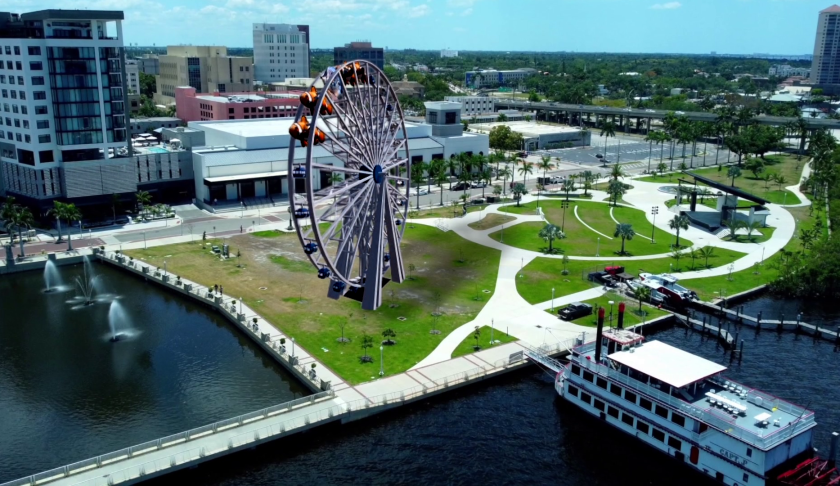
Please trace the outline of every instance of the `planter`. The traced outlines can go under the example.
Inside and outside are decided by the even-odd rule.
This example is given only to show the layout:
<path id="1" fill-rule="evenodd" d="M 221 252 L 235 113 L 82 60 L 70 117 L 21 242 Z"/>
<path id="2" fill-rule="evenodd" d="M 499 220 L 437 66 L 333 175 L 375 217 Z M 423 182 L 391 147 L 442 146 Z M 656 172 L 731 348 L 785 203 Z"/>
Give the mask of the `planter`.
<path id="1" fill-rule="evenodd" d="M 168 283 L 170 278 L 169 275 L 163 275 L 161 278 L 164 283 Z"/>
<path id="2" fill-rule="evenodd" d="M 237 313 L 237 320 L 240 322 L 244 322 L 245 320 L 245 315 L 242 313 Z M 232 310 L 235 311 L 235 306 L 236 305 L 232 304 Z"/>
<path id="3" fill-rule="evenodd" d="M 190 292 L 192 289 L 192 284 L 187 283 L 183 285 L 183 287 L 186 291 Z"/>
<path id="4" fill-rule="evenodd" d="M 269 334 L 267 333 L 261 333 L 260 336 L 262 341 L 265 342 L 269 342 L 270 338 Z"/>
<path id="5" fill-rule="evenodd" d="M 312 369 L 310 369 L 308 373 L 309 374 L 309 378 L 314 381 L 315 380 L 317 376 L 316 374 L 316 370 Z"/>
<path id="6" fill-rule="evenodd" d="M 326 381 L 322 379 L 321 381 L 320 379 L 320 389 L 323 391 L 327 391 L 331 389 L 331 383 L 330 381 Z"/>
<path id="7" fill-rule="evenodd" d="M 289 363 L 293 366 L 297 366 L 299 360 L 297 356 L 290 356 L 289 359 Z"/>
<path id="8" fill-rule="evenodd" d="M 143 267 L 142 268 L 142 273 L 147 274 L 149 274 L 149 267 L 145 266 Z"/>
<path id="9" fill-rule="evenodd" d="M 220 296 L 215 296 L 214 298 L 214 302 L 217 304 L 222 304 L 222 297 Z M 212 298 L 213 295 L 214 294 L 210 294 Z"/>

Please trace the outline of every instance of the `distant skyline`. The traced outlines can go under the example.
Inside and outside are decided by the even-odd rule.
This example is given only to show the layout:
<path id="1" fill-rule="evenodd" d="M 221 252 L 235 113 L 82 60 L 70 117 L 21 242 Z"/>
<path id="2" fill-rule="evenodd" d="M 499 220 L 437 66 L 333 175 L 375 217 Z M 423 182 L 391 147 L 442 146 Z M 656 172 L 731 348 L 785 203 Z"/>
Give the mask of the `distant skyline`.
<path id="1" fill-rule="evenodd" d="M 1 9 L 18 12 L 55 8 L 122 10 L 127 14 L 124 24 L 125 43 L 144 46 L 182 44 L 252 47 L 252 24 L 256 22 L 306 24 L 311 26 L 312 48 L 332 48 L 352 41 L 367 40 L 376 46 L 394 49 L 414 48 L 424 50 L 551 51 L 709 54 L 712 50 L 722 54 L 751 54 L 758 53 L 800 55 L 812 53 L 818 12 L 836 3 L 824 0 L 381 0 L 309 0 L 277 2 L 250 0 L 68 0 L 59 3 L 41 0 L 5 0 Z"/>

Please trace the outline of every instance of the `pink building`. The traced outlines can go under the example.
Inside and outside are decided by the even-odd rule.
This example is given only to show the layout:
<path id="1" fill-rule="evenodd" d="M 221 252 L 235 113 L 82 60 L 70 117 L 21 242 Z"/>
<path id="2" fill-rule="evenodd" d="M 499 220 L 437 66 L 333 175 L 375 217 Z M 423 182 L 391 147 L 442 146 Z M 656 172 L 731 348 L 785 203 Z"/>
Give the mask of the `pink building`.
<path id="1" fill-rule="evenodd" d="M 195 87 L 175 87 L 176 111 L 177 117 L 187 122 L 196 121 L 293 117 L 299 105 L 299 99 L 300 93 L 295 92 L 279 93 L 229 93 L 197 94 Z"/>

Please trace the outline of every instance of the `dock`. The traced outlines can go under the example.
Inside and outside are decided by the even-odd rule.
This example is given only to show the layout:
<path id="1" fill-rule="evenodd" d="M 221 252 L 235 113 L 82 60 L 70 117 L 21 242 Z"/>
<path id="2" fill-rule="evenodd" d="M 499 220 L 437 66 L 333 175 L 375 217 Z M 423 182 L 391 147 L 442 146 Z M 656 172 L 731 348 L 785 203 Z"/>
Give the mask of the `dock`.
<path id="1" fill-rule="evenodd" d="M 100 486 L 129 485 L 187 468 L 327 424 L 353 422 L 382 412 L 521 369 L 534 363 L 559 365 L 552 357 L 564 356 L 578 343 L 577 339 L 544 343 L 537 348 L 518 342 L 496 345 L 474 353 L 356 385 L 344 381 L 300 346 L 292 348 L 288 339 L 281 345 L 284 335 L 241 303 L 216 295 L 209 295 L 210 289 L 184 279 L 175 278 L 160 269 L 115 253 L 98 251 L 96 255 L 102 262 L 120 267 L 150 281 L 215 308 L 242 332 L 259 344 L 266 353 L 291 372 L 312 391 L 312 395 L 80 461 L 5 483 L 0 486 Z M 318 363 L 314 372 L 311 363 Z"/>

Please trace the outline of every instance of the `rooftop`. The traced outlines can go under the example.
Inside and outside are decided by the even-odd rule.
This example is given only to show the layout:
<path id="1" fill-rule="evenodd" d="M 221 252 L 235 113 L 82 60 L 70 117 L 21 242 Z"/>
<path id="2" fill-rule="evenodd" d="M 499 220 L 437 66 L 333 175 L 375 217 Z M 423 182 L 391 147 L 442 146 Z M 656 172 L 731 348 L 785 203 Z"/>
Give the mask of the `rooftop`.
<path id="1" fill-rule="evenodd" d="M 724 371 L 726 367 L 674 347 L 659 341 L 651 341 L 626 351 L 621 351 L 610 354 L 608 358 L 674 387 L 680 388 L 695 382 Z"/>
<path id="2" fill-rule="evenodd" d="M 94 10 L 75 10 L 53 9 L 48 9 L 20 14 L 23 21 L 40 20 L 61 19 L 72 20 L 124 20 L 124 11 Z"/>
<path id="3" fill-rule="evenodd" d="M 543 135 L 562 133 L 574 133 L 582 131 L 579 128 L 573 127 L 550 125 L 544 125 L 522 120 L 524 121 L 516 121 L 494 122 L 471 125 L 477 129 L 485 129 L 489 131 L 494 127 L 504 125 L 509 127 L 513 131 L 520 133 L 525 137 L 536 137 Z"/>
<path id="4" fill-rule="evenodd" d="M 724 192 L 761 205 L 765 205 L 769 203 L 769 201 L 737 188 L 728 185 L 687 171 L 686 174 L 694 178 L 696 181 Z"/>

